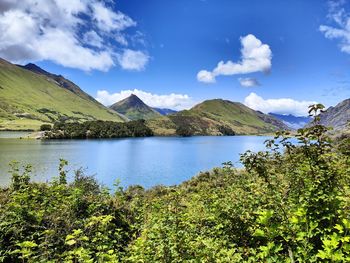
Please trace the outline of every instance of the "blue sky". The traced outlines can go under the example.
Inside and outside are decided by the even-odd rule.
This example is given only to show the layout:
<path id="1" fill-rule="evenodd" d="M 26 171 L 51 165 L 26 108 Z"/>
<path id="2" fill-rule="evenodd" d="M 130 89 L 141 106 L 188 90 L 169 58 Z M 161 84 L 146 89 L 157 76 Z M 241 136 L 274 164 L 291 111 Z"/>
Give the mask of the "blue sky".
<path id="1" fill-rule="evenodd" d="M 69 41 L 64 41 L 65 35 L 60 39 L 44 37 L 54 30 L 45 26 L 44 33 L 38 33 L 37 47 L 35 52 L 21 49 L 23 45 L 13 54 L 13 49 L 22 45 L 15 39 L 11 47 L 8 42 L 14 32 L 1 32 L 9 34 L 7 41 L 0 37 L 0 55 L 14 62 L 35 62 L 46 70 L 66 76 L 90 94 L 106 104 L 122 98 L 133 91 L 153 106 L 170 107 L 179 109 L 188 107 L 203 100 L 213 98 L 222 98 L 245 103 L 249 106 L 260 110 L 301 115 L 305 112 L 305 105 L 314 101 L 321 102 L 328 106 L 334 105 L 342 100 L 350 97 L 350 26 L 345 25 L 350 19 L 350 3 L 346 1 L 331 2 L 320 0 L 303 1 L 299 0 L 236 0 L 120 0 L 116 2 L 110 1 L 78 1 L 48 0 L 52 5 L 62 9 L 62 15 L 69 24 L 53 21 L 53 28 L 72 32 L 72 46 L 65 47 Z M 25 0 L 30 7 L 23 11 L 9 0 L 5 0 L 4 4 L 0 4 L 0 30 L 5 31 L 5 21 L 19 21 L 19 15 L 10 16 L 8 12 L 24 11 L 39 27 L 43 22 L 36 17 L 54 15 L 41 6 L 33 6 L 34 0 Z M 252 36 L 251 41 L 258 44 L 256 57 L 246 60 L 256 64 L 247 66 L 241 52 L 243 40 L 248 35 Z M 242 68 L 225 75 L 222 70 L 214 70 L 220 61 L 225 63 L 230 60 L 234 66 Z M 211 77 L 216 71 L 215 83 L 208 83 L 198 80 L 197 73 L 205 69 Z M 71 3 L 75 9 L 66 10 L 62 2 Z M 43 44 L 51 47 L 41 51 Z M 35 40 L 25 39 L 25 44 Z M 76 53 L 76 60 L 82 63 L 73 61 Z M 86 2 L 92 2 L 87 6 Z M 115 19 L 109 19 L 108 15 Z"/>

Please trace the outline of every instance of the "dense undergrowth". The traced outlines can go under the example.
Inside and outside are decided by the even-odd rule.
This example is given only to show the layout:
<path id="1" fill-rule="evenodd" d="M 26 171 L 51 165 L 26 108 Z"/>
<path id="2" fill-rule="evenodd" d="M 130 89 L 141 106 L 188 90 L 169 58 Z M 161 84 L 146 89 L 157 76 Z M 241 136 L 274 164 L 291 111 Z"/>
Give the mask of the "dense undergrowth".
<path id="1" fill-rule="evenodd" d="M 0 262 L 346 262 L 350 261 L 350 142 L 348 137 L 333 143 L 327 136 L 327 129 L 317 123 L 317 117 L 313 126 L 297 132 L 298 145 L 290 144 L 288 133 L 281 132 L 272 140 L 266 142 L 267 150 L 259 153 L 247 152 L 240 157 L 245 169 L 240 171 L 228 163 L 210 172 L 202 173 L 181 185 L 172 187 L 159 186 L 146 190 L 139 186 L 134 186 L 124 190 L 118 187 L 113 194 L 98 185 L 94 179 L 77 170 L 73 183 L 67 183 L 65 167 L 66 162 L 62 160 L 57 178 L 49 183 L 31 183 L 29 165 L 21 173 L 15 163 L 12 167 L 12 185 L 0 191 Z M 316 114 L 320 106 L 316 106 L 310 109 Z"/>

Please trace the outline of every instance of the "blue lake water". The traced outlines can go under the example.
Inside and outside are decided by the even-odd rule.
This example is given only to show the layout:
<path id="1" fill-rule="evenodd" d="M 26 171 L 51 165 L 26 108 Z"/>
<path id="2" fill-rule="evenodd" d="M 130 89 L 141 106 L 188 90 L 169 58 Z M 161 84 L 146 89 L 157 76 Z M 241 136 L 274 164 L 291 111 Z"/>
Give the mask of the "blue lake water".
<path id="1" fill-rule="evenodd" d="M 264 141 L 271 137 L 261 136 L 237 136 L 217 137 L 213 136 L 193 137 L 160 137 L 94 140 L 54 140 L 46 141 L 10 138 L 15 136 L 6 136 L 6 133 L 0 133 L 0 167 L 0 185 L 7 185 L 10 180 L 8 163 L 12 160 L 16 160 L 24 164 L 33 164 L 34 181 L 48 181 L 52 177 L 58 175 L 59 158 L 63 158 L 69 161 L 68 169 L 72 175 L 74 170 L 83 167 L 89 175 L 94 174 L 98 181 L 111 189 L 116 179 L 120 181 L 121 186 L 125 187 L 131 185 L 138 184 L 148 188 L 159 184 L 166 185 L 178 184 L 189 179 L 201 171 L 206 171 L 219 166 L 224 162 L 231 161 L 239 168 L 239 154 L 249 150 L 256 151 L 264 149 Z"/>

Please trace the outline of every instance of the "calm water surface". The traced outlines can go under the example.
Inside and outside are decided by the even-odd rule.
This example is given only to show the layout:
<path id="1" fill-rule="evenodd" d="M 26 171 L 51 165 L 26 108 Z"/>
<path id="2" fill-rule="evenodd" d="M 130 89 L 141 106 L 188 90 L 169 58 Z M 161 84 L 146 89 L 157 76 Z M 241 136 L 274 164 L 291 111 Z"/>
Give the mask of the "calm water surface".
<path id="1" fill-rule="evenodd" d="M 264 149 L 264 141 L 270 137 L 262 136 L 243 136 L 221 137 L 210 136 L 181 138 L 177 137 L 157 137 L 99 140 L 56 140 L 44 141 L 12 138 L 21 136 L 0 132 L 0 185 L 5 185 L 9 183 L 10 177 L 8 173 L 10 161 L 15 160 L 19 161 L 23 164 L 32 163 L 36 181 L 46 181 L 58 174 L 59 157 L 68 160 L 70 173 L 81 167 L 86 169 L 87 174 L 94 175 L 100 183 L 112 188 L 115 180 L 119 179 L 121 185 L 125 187 L 134 184 L 138 184 L 147 188 L 158 184 L 169 185 L 178 184 L 203 171 L 209 170 L 220 165 L 226 161 L 232 161 L 239 167 L 239 154 L 249 150 L 256 151 Z"/>

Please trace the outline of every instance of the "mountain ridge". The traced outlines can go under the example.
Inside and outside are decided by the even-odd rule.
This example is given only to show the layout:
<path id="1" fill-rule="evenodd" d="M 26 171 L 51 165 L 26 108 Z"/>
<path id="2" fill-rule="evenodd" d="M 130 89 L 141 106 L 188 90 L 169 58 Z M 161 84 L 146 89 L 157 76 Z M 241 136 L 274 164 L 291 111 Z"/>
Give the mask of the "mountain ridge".
<path id="1" fill-rule="evenodd" d="M 320 119 L 320 123 L 323 125 L 333 127 L 334 130 L 344 130 L 349 129 L 348 123 L 350 120 L 350 98 L 349 98 L 339 102 L 336 106 L 332 106 L 327 109 L 319 115 Z"/>
<path id="2" fill-rule="evenodd" d="M 241 103 L 220 99 L 215 99 L 211 100 L 207 100 L 196 105 L 190 109 L 177 112 L 177 113 L 150 120 L 147 123 L 150 128 L 154 130 L 155 134 L 162 135 L 172 135 L 181 133 L 185 129 L 190 135 L 222 135 L 245 134 L 257 134 L 274 132 L 279 129 L 288 129 L 288 127 L 278 120 L 273 117 L 267 115 L 253 110 L 249 108 Z"/>
<path id="3" fill-rule="evenodd" d="M 54 74 L 46 71 L 35 64 L 31 63 L 29 63 L 25 65 L 16 65 L 18 66 L 25 69 L 37 74 L 43 75 L 51 79 L 59 86 L 68 90 L 79 96 L 89 100 L 97 104 L 102 105 L 101 103 L 100 103 L 91 96 L 83 91 L 81 88 L 71 81 L 65 78 L 61 75 Z"/>

